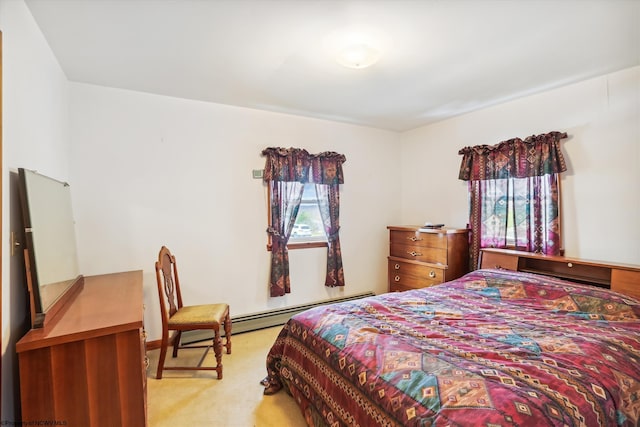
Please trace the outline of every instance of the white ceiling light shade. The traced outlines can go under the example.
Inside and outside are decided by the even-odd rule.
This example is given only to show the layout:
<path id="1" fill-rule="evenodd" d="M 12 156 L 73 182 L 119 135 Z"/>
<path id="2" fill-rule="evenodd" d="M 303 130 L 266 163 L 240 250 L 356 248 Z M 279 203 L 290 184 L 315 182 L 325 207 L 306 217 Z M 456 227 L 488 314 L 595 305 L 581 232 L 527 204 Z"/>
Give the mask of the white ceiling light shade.
<path id="1" fill-rule="evenodd" d="M 365 44 L 356 44 L 354 45 L 348 46 L 339 51 L 336 57 L 337 62 L 342 65 L 349 68 L 365 68 L 375 64 L 380 58 L 380 53 L 377 49 Z"/>
<path id="2" fill-rule="evenodd" d="M 368 29 L 364 29 L 360 28 L 356 29 L 351 28 L 343 30 L 334 31 L 325 38 L 325 48 L 332 58 L 342 65 L 349 68 L 360 69 L 368 67 L 373 65 L 379 61 L 387 47 L 388 43 L 385 38 L 379 32 Z"/>

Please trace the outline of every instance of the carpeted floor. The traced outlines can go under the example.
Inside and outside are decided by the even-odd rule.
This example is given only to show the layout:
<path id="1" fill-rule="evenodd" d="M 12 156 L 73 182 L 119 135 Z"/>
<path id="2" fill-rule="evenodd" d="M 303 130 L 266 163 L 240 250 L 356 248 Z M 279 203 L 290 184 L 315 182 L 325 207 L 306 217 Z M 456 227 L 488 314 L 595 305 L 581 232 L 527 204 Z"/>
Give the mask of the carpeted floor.
<path id="1" fill-rule="evenodd" d="M 200 426 L 223 427 L 305 427 L 306 423 L 292 397 L 283 391 L 271 396 L 263 396 L 263 388 L 259 383 L 266 375 L 266 355 L 282 327 L 276 327 L 232 336 L 232 355 L 223 354 L 224 378 L 217 381 L 215 371 L 165 371 L 161 380 L 155 378 L 159 350 L 148 351 L 150 362 L 147 387 L 148 419 L 148 427 L 196 427 Z M 181 350 L 179 357 L 181 363 L 187 360 L 197 363 L 204 350 Z M 211 350 L 203 364 L 211 366 L 214 359 Z M 168 350 L 166 365 L 176 364 Z"/>

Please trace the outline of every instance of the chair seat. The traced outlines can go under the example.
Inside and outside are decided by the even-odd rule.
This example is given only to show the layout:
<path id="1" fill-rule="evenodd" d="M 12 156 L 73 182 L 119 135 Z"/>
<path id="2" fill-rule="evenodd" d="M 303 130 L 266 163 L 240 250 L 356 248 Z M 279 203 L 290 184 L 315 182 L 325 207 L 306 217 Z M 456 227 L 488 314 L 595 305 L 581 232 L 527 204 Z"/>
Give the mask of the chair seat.
<path id="1" fill-rule="evenodd" d="M 201 325 L 220 324 L 223 322 L 228 311 L 228 304 L 219 303 L 221 304 L 209 304 L 203 305 L 185 306 L 181 308 L 172 316 L 168 320 L 168 326 L 181 326 L 189 324 L 197 324 Z"/>

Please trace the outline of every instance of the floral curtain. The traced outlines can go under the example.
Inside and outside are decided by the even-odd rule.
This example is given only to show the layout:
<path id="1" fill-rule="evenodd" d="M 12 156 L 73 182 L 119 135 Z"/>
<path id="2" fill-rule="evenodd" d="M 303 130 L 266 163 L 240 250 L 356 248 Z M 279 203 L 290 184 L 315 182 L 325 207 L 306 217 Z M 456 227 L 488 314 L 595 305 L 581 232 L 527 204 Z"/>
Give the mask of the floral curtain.
<path id="1" fill-rule="evenodd" d="M 312 182 L 316 182 L 316 191 L 328 245 L 327 250 L 327 272 L 324 286 L 332 287 L 345 286 L 339 235 L 340 226 L 339 221 L 339 187 L 344 181 L 342 165 L 346 160 L 345 156 L 334 152 L 323 152 L 312 157 Z"/>
<path id="2" fill-rule="evenodd" d="M 518 249 L 552 255 L 560 254 L 559 193 L 559 185 L 558 174 L 567 170 L 558 142 L 567 137 L 567 133 L 551 132 L 546 134 L 530 136 L 524 140 L 516 138 L 491 146 L 483 145 L 472 147 L 466 147 L 459 151 L 463 158 L 459 173 L 460 179 L 469 181 L 471 243 L 470 248 L 471 265 L 476 266 L 480 249 L 484 247 L 494 247 L 503 248 L 507 246 L 507 229 L 513 229 L 514 246 Z"/>
<path id="3" fill-rule="evenodd" d="M 318 197 L 320 210 L 328 243 L 326 286 L 344 286 L 344 280 L 339 237 L 339 184 L 343 183 L 342 163 L 346 160 L 344 155 L 333 152 L 327 152 L 311 155 L 304 149 L 270 147 L 261 152 L 266 158 L 263 180 L 269 183 L 271 191 L 270 210 L 270 219 L 271 225 L 267 230 L 271 237 L 272 245 L 272 255 L 270 277 L 270 297 L 282 296 L 290 292 L 289 262 L 287 245 L 297 216 L 305 183 L 312 182 L 316 184 L 316 192 Z"/>
<path id="4" fill-rule="evenodd" d="M 271 297 L 282 296 L 290 292 L 289 262 L 287 244 L 291 234 L 299 208 L 304 187 L 304 183 L 308 181 L 310 163 L 308 151 L 302 149 L 266 148 L 261 154 L 266 157 L 263 181 L 267 181 L 271 191 L 270 210 L 270 226 L 267 230 L 271 237 L 271 263 L 269 289 Z"/>

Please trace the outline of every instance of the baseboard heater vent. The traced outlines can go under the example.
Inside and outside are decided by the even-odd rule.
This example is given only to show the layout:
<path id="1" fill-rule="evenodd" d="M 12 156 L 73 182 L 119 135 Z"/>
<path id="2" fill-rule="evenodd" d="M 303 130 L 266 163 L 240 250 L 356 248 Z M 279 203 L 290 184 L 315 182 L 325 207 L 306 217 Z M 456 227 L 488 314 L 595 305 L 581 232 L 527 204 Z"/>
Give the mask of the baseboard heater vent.
<path id="1" fill-rule="evenodd" d="M 306 304 L 294 306 L 235 317 L 232 316 L 232 333 L 235 334 L 252 331 L 285 324 L 293 315 L 300 313 L 308 309 L 324 305 L 356 300 L 367 297 L 374 296 L 373 292 L 369 292 L 351 296 L 333 299 Z M 189 344 L 206 340 L 212 339 L 213 335 L 207 331 L 190 331 L 183 333 L 182 340 L 183 344 Z"/>

